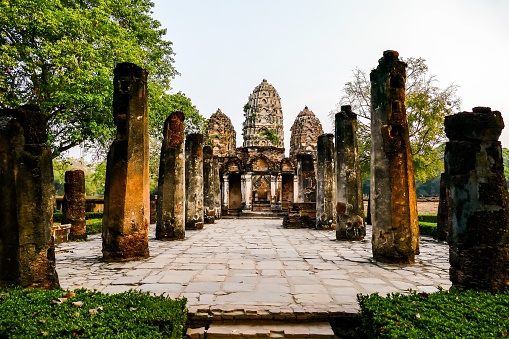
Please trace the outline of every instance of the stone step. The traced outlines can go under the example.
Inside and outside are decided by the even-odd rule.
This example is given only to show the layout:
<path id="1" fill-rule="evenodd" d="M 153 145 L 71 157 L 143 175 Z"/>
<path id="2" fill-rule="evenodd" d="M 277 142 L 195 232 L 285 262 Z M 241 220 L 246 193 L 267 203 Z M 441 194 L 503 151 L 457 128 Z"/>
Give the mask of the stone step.
<path id="1" fill-rule="evenodd" d="M 336 338 L 330 324 L 326 322 L 292 323 L 282 322 L 269 322 L 254 321 L 250 322 L 218 323 L 212 323 L 207 330 L 203 327 L 198 329 L 188 329 L 187 336 L 191 339 L 225 339 L 229 338 L 233 339 L 256 338 L 283 338 L 302 339 L 306 338 L 321 339 L 331 339 Z"/>

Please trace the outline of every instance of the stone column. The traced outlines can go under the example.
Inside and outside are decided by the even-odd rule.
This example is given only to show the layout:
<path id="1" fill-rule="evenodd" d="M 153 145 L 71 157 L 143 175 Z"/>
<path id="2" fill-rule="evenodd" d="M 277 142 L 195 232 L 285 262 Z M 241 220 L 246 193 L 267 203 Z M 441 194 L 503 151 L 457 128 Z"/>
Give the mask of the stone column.
<path id="1" fill-rule="evenodd" d="M 445 132 L 450 141 L 446 143 L 444 162 L 447 180 L 450 190 L 450 198 L 452 221 L 451 230 L 448 238 L 450 247 L 450 279 L 453 285 L 462 288 L 494 291 L 504 291 L 509 283 L 509 194 L 505 178 L 501 146 L 498 139 L 504 126 L 501 112 L 493 111 L 488 107 L 475 107 L 472 112 L 464 112 L 445 117 Z"/>
<path id="2" fill-rule="evenodd" d="M 215 199 L 214 191 L 215 187 L 214 182 L 214 177 L 215 173 L 213 157 L 213 150 L 211 146 L 205 145 L 203 148 L 203 196 L 204 218 L 204 224 L 214 224 L 215 220 Z"/>
<path id="3" fill-rule="evenodd" d="M 316 229 L 335 229 L 336 225 L 336 213 L 335 209 L 336 205 L 336 197 L 334 155 L 334 134 L 324 134 L 318 137 L 317 150 L 317 178 L 316 201 Z"/>
<path id="4" fill-rule="evenodd" d="M 244 209 L 247 210 L 251 210 L 252 208 L 252 173 L 246 173 L 243 175 L 245 182 L 245 190 L 246 194 L 245 199 L 245 205 Z"/>
<path id="5" fill-rule="evenodd" d="M 336 197 L 337 201 L 336 208 L 337 215 L 336 236 L 336 240 L 362 240 L 366 234 L 366 229 L 364 221 L 364 212 L 362 190 L 362 184 L 359 161 L 357 142 L 357 115 L 351 111 L 351 106 L 341 106 L 341 111 L 335 115 L 336 177 Z"/>
<path id="6" fill-rule="evenodd" d="M 87 240 L 86 225 L 86 217 L 85 206 L 86 202 L 85 193 L 85 176 L 83 170 L 75 170 L 73 171 L 66 171 L 65 174 L 64 194 L 62 206 L 62 224 L 71 224 L 70 235 L 70 240 Z"/>
<path id="7" fill-rule="evenodd" d="M 214 201 L 215 219 L 221 219 L 221 184 L 220 179 L 219 164 L 219 160 L 218 158 L 214 156 L 213 159 L 213 165 L 214 173 L 213 177 L 214 181 L 213 182 L 214 186 L 213 190 L 214 196 Z"/>
<path id="8" fill-rule="evenodd" d="M 150 211 L 149 190 L 148 112 L 147 93 L 147 71 L 133 64 L 127 63 L 119 63 L 114 70 L 114 82 L 113 105 L 114 122 L 117 128 L 117 135 L 110 148 L 107 158 L 107 165 L 105 187 L 102 244 L 102 252 L 104 260 L 134 260 L 149 257 L 148 239 Z"/>
<path id="9" fill-rule="evenodd" d="M 308 154 L 297 154 L 297 166 L 298 188 L 298 202 L 312 202 L 316 201 L 316 178 L 314 162 L 312 155 Z"/>
<path id="10" fill-rule="evenodd" d="M 180 240 L 185 238 L 185 178 L 184 139 L 184 114 L 178 111 L 169 115 L 164 124 L 163 141 L 161 151 L 158 184 L 158 189 L 156 209 L 156 239 L 161 240 Z"/>
<path id="11" fill-rule="evenodd" d="M 203 145 L 203 134 L 190 134 L 186 136 L 185 147 L 186 169 L 185 184 L 186 182 L 186 203 L 185 207 L 186 215 L 186 219 L 185 228 L 190 230 L 203 229 Z"/>
<path id="12" fill-rule="evenodd" d="M 374 258 L 379 261 L 388 263 L 409 264 L 414 263 L 415 255 L 419 253 L 419 232 L 414 174 L 406 115 L 405 98 L 406 64 L 398 59 L 399 54 L 395 51 L 385 51 L 376 69 L 371 72 L 371 164 L 371 216 L 373 228 L 372 246 Z"/>
<path id="13" fill-rule="evenodd" d="M 293 198 L 293 202 L 301 202 L 297 199 L 299 199 L 299 194 L 298 196 L 299 190 L 299 182 L 297 172 L 296 173 L 294 176 L 294 183 Z"/>
<path id="14" fill-rule="evenodd" d="M 55 196 L 51 149 L 47 146 L 46 117 L 35 106 L 25 109 L 14 110 L 6 109 L 0 110 L 0 183 L 0 205 L 2 209 L 0 216 L 0 285 L 16 285 L 24 287 L 59 288 L 59 283 L 56 269 L 54 242 L 51 232 Z"/>
<path id="15" fill-rule="evenodd" d="M 223 191 L 223 200 L 222 211 L 224 211 L 224 215 L 225 213 L 226 215 L 229 208 L 229 175 L 230 174 L 227 173 L 223 174 L 223 187 L 222 185 Z"/>
<path id="16" fill-rule="evenodd" d="M 246 181 L 245 174 L 241 174 L 241 203 L 243 207 L 244 205 L 243 209 L 246 209 Z"/>
<path id="17" fill-rule="evenodd" d="M 450 205 L 450 196 L 449 185 L 445 173 L 442 173 L 440 180 L 440 195 L 438 208 L 437 219 L 437 226 L 436 231 L 434 237 L 436 240 L 445 241 L 450 230 L 451 226 L 452 218 Z"/>

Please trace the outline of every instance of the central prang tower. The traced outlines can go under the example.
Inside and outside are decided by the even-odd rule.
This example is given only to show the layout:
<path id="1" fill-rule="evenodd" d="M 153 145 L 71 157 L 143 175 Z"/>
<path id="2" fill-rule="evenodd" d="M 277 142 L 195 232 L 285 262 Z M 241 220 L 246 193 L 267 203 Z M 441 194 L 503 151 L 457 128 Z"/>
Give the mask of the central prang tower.
<path id="1" fill-rule="evenodd" d="M 283 115 L 281 105 L 280 98 L 275 88 L 264 79 L 262 83 L 255 87 L 252 93 L 249 97 L 248 102 L 244 107 L 245 116 L 245 120 L 243 124 L 243 135 L 244 139 L 243 146 L 248 147 L 271 146 L 279 148 L 284 148 Z"/>

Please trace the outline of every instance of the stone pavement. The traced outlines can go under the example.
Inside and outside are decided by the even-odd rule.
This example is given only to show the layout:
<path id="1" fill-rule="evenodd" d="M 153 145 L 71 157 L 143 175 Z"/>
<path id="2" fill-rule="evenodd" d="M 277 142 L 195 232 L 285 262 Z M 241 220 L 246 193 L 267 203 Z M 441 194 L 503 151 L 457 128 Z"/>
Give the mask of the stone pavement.
<path id="1" fill-rule="evenodd" d="M 153 224 L 149 239 L 150 257 L 144 260 L 114 263 L 102 262 L 100 235 L 91 236 L 88 241 L 63 243 L 56 247 L 57 270 L 62 288 L 73 289 L 84 287 L 112 294 L 134 289 L 167 295 L 174 298 L 186 297 L 191 318 L 203 317 L 216 320 L 247 319 L 253 318 L 274 320 L 305 319 L 312 314 L 329 314 L 354 313 L 358 311 L 357 294 L 404 292 L 410 289 L 421 292 L 435 292 L 438 286 L 448 289 L 451 284 L 449 280 L 448 244 L 425 237 L 421 238 L 420 255 L 416 257 L 416 265 L 403 266 L 378 263 L 372 259 L 370 225 L 364 242 L 340 242 L 335 240 L 335 232 L 309 229 L 283 229 L 281 219 L 221 219 L 201 230 L 186 232 L 186 240 L 168 242 L 155 240 Z"/>

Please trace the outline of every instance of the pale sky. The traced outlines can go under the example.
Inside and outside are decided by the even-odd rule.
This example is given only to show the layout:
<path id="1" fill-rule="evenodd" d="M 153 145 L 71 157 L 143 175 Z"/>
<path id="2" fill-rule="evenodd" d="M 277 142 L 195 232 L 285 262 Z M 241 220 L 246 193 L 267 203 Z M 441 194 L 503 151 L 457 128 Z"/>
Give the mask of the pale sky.
<path id="1" fill-rule="evenodd" d="M 503 0 L 301 0 L 153 0 L 155 4 L 153 16 L 168 30 L 166 38 L 173 42 L 177 70 L 182 74 L 172 81 L 172 92 L 183 91 L 207 119 L 219 108 L 230 117 L 237 133 L 237 146 L 242 144 L 243 107 L 252 91 L 264 78 L 275 87 L 281 98 L 284 119 L 285 147 L 288 155 L 291 126 L 298 113 L 307 105 L 320 120 L 327 134 L 334 130 L 327 114 L 335 108 L 341 97 L 344 84 L 352 79 L 352 71 L 356 66 L 368 72 L 375 67 L 384 50 L 397 50 L 402 58 L 419 57 L 426 59 L 430 74 L 435 75 L 439 81 L 438 86 L 444 88 L 453 83 L 459 85 L 458 95 L 462 100 L 461 111 L 469 111 L 476 106 L 487 106 L 502 112 L 505 122 L 509 125 L 509 0 Z M 504 147 L 509 147 L 509 126 L 500 138 Z"/>

